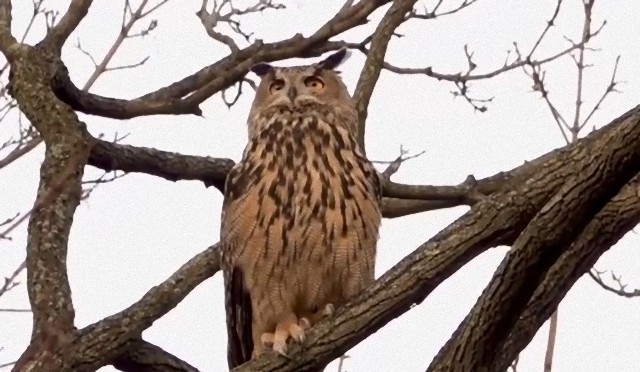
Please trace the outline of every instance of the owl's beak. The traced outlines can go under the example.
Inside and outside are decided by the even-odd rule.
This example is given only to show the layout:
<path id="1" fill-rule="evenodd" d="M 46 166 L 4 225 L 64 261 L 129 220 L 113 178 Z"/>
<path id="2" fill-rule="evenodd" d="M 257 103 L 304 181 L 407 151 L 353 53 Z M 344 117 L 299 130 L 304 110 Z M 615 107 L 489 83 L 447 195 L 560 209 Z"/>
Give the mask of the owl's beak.
<path id="1" fill-rule="evenodd" d="M 290 87 L 287 93 L 287 96 L 290 100 L 293 103 L 295 99 L 298 94 L 297 90 L 295 86 L 291 86 L 293 87 Z"/>

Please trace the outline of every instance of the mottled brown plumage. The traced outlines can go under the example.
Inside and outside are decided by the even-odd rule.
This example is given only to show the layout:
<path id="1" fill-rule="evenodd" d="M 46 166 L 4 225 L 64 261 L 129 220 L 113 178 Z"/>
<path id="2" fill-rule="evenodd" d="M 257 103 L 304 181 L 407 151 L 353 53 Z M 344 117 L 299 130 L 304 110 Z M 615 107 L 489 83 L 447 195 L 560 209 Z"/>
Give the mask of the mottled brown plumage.
<path id="1" fill-rule="evenodd" d="M 288 338 L 303 342 L 305 330 L 371 284 L 374 279 L 374 265 L 381 215 L 379 204 L 381 192 L 378 174 L 356 143 L 357 114 L 347 90 L 334 68 L 344 60 L 347 51 L 342 50 L 320 62 L 309 66 L 281 67 L 260 64 L 251 69 L 262 78 L 248 120 L 249 141 L 241 160 L 231 171 L 227 179 L 222 216 L 221 239 L 224 244 L 223 261 L 228 332 L 228 362 L 232 368 L 260 355 L 269 347 L 282 354 L 286 353 Z"/>

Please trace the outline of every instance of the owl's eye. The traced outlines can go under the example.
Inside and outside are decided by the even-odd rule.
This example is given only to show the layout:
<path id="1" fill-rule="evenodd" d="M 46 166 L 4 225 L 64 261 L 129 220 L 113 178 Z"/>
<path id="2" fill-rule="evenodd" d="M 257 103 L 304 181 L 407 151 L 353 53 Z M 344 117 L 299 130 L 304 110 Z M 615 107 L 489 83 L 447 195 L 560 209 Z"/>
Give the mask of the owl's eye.
<path id="1" fill-rule="evenodd" d="M 306 78 L 305 78 L 304 82 L 305 86 L 310 87 L 316 89 L 322 89 L 325 85 L 323 81 L 319 78 L 315 76 L 310 76 Z"/>
<path id="2" fill-rule="evenodd" d="M 280 79 L 278 79 L 271 83 L 271 84 L 269 87 L 269 91 L 272 93 L 279 90 L 283 89 L 284 85 L 285 85 L 284 80 Z"/>

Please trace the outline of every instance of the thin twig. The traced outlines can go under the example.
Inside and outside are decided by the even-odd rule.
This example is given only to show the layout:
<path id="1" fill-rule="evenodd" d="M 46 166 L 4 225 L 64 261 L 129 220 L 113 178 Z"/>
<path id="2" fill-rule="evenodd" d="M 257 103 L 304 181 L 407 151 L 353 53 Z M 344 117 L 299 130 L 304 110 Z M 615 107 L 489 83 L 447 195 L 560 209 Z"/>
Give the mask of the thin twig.
<path id="1" fill-rule="evenodd" d="M 589 271 L 590 277 L 598 284 L 604 289 L 608 291 L 616 294 L 623 297 L 628 298 L 640 297 L 640 289 L 635 289 L 630 291 L 626 290 L 628 285 L 622 282 L 622 277 L 616 275 L 611 270 L 611 279 L 617 284 L 618 288 L 614 288 L 606 284 L 601 276 L 608 271 L 600 271 L 593 269 Z"/>
<path id="2" fill-rule="evenodd" d="M 348 372 L 344 369 L 344 363 L 346 359 L 350 358 L 351 357 L 345 354 L 341 356 L 340 355 L 339 360 L 338 368 L 337 372 Z"/>
<path id="3" fill-rule="evenodd" d="M 551 316 L 549 323 L 549 331 L 546 350 L 545 354 L 544 365 L 544 372 L 551 372 L 552 370 L 553 359 L 557 335 L 558 317 L 558 308 Z"/>
<path id="4" fill-rule="evenodd" d="M 583 129 L 592 117 L 593 115 L 600 107 L 605 98 L 612 92 L 621 92 L 617 89 L 617 85 L 623 83 L 616 80 L 616 76 L 619 63 L 621 57 L 619 54 L 616 59 L 611 79 L 605 91 L 601 97 L 587 116 L 581 125 L 580 124 L 579 130 Z"/>
<path id="5" fill-rule="evenodd" d="M 15 313 L 30 313 L 32 312 L 31 309 L 24 309 L 6 308 L 0 308 L 0 312 Z"/>

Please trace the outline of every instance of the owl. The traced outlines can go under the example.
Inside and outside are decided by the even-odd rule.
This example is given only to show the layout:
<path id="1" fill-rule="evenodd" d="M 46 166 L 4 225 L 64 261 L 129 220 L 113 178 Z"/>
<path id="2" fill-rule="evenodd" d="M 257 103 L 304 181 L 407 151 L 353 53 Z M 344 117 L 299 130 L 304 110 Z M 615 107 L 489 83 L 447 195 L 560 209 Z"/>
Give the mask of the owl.
<path id="1" fill-rule="evenodd" d="M 343 49 L 316 64 L 281 68 L 261 62 L 250 69 L 261 78 L 248 118 L 248 142 L 240 162 L 234 166 L 227 177 L 222 212 L 221 235 L 228 336 L 228 364 L 233 368 L 270 350 L 286 356 L 288 341 L 303 342 L 306 330 L 324 317 L 331 316 L 335 309 L 374 282 L 374 267 L 381 215 L 380 205 L 381 185 L 379 175 L 356 142 L 358 115 L 351 97 L 336 68 L 349 57 L 348 51 Z"/>

